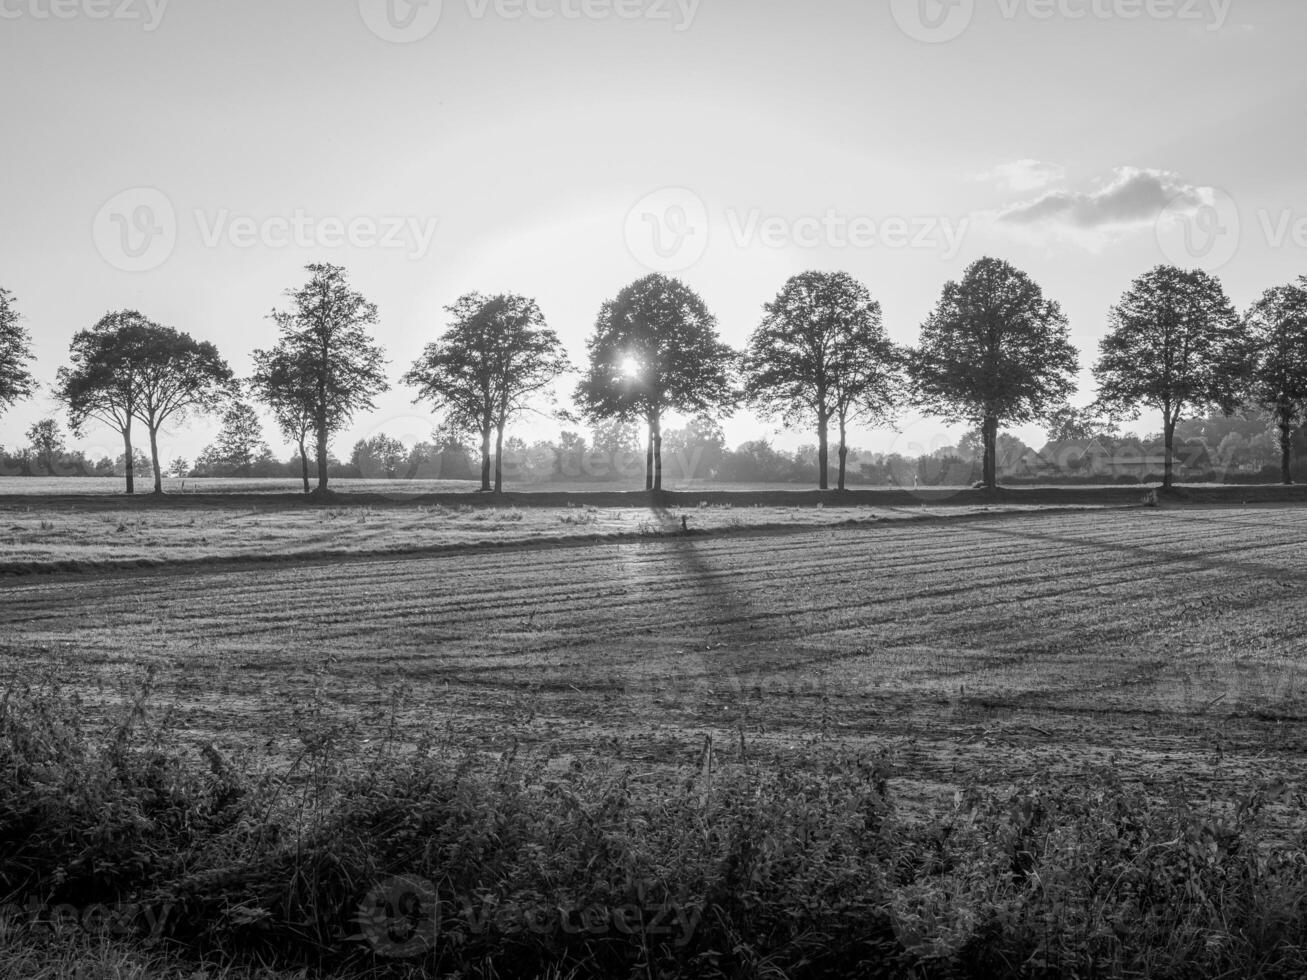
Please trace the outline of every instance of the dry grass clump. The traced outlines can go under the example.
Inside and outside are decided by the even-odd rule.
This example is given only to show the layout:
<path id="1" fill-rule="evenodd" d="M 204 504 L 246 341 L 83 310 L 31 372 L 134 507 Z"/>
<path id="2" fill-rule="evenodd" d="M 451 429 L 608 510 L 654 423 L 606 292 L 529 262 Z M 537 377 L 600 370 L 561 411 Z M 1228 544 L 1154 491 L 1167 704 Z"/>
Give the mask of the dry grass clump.
<path id="1" fill-rule="evenodd" d="M 302 711 L 289 766 L 181 749 L 166 720 L 153 718 L 147 683 L 108 726 L 91 731 L 78 704 L 52 687 L 9 689 L 0 704 L 0 910 L 5 938 L 0 974 L 21 978 L 330 976 L 599 977 L 1286 977 L 1307 975 L 1307 859 L 1300 828 L 1273 838 L 1266 816 L 1292 795 L 1284 785 L 1249 787 L 1240 797 L 1193 806 L 1178 795 L 1159 797 L 1122 783 L 1112 769 L 1086 772 L 1077 783 L 1053 787 L 966 788 L 946 810 L 924 817 L 899 812 L 892 792 L 893 758 L 821 746 L 805 770 L 693 767 L 674 792 L 642 792 L 629 771 L 605 763 L 557 765 L 432 741 L 402 748 L 392 739 L 365 749 L 346 724 L 313 704 Z"/>

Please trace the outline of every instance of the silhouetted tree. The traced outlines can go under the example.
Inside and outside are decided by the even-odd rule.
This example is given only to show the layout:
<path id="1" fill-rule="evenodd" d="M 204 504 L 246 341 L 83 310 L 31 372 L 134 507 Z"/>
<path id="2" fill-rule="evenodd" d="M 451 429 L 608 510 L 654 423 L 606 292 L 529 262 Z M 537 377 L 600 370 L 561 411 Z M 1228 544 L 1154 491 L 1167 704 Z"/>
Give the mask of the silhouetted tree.
<path id="1" fill-rule="evenodd" d="M 873 300 L 866 287 L 845 273 L 808 272 L 792 277 L 773 301 L 765 306 L 764 320 L 751 337 L 745 356 L 746 396 L 764 415 L 779 417 L 788 425 L 815 423 L 817 429 L 819 486 L 823 491 L 829 487 L 829 426 L 834 420 L 839 426 L 839 489 L 844 489 L 847 464 L 847 426 L 858 414 L 877 420 L 888 418 L 903 390 L 901 378 L 902 355 L 884 334 L 880 304 Z"/>
<path id="2" fill-rule="evenodd" d="M 1172 488 L 1176 423 L 1187 412 L 1207 412 L 1213 405 L 1228 414 L 1239 406 L 1241 389 L 1246 385 L 1252 348 L 1242 335 L 1240 320 L 1218 279 L 1201 270 L 1185 270 L 1161 265 L 1137 279 L 1109 315 L 1109 332 L 1100 345 L 1100 357 L 1094 372 L 1099 385 L 1099 403 L 1110 410 L 1135 419 L 1144 405 L 1162 412 L 1164 427 L 1164 488 Z"/>
<path id="3" fill-rule="evenodd" d="M 254 350 L 253 355 L 255 369 L 249 383 L 258 398 L 269 407 L 283 436 L 298 447 L 304 494 L 310 493 L 310 471 L 307 450 L 308 439 L 314 431 L 316 412 L 317 389 L 311 363 L 299 362 L 289 346 L 283 342 L 270 351 Z M 333 421 L 331 427 L 333 432 L 339 425 Z"/>
<path id="4" fill-rule="evenodd" d="M 163 469 L 158 446 L 158 435 L 164 424 L 171 420 L 179 420 L 189 413 L 207 411 L 219 401 L 234 394 L 234 378 L 231 370 L 212 343 L 195 341 L 190 335 L 150 322 L 143 326 L 145 333 L 134 341 L 139 345 L 135 362 L 139 377 L 139 398 L 137 402 L 137 417 L 146 425 L 149 436 L 155 495 L 163 494 Z"/>
<path id="5" fill-rule="evenodd" d="M 603 305 L 588 345 L 589 369 L 576 389 L 575 400 L 591 421 L 610 419 L 639 420 L 647 425 L 646 490 L 662 490 L 662 422 L 667 412 L 678 411 L 696 415 L 712 412 L 731 413 L 740 397 L 731 380 L 737 355 L 718 339 L 716 322 L 701 298 L 680 280 L 657 274 L 636 281 Z"/>
<path id="6" fill-rule="evenodd" d="M 30 396 L 34 389 L 34 381 L 27 367 L 32 358 L 31 337 L 27 330 L 21 325 L 13 294 L 0 287 L 0 414 L 19 400 Z"/>
<path id="7" fill-rule="evenodd" d="M 1119 430 L 1117 426 L 1094 408 L 1077 408 L 1067 404 L 1061 406 L 1049 414 L 1047 421 L 1046 439 L 1050 443 L 1069 441 L 1082 441 L 1115 436 Z"/>
<path id="8" fill-rule="evenodd" d="M 40 465 L 45 473 L 53 475 L 55 471 L 55 460 L 65 452 L 66 445 L 58 422 L 51 417 L 34 423 L 27 431 L 26 435 L 29 441 L 31 454 Z"/>
<path id="9" fill-rule="evenodd" d="M 136 418 L 141 397 L 141 381 L 135 358 L 143 355 L 141 347 L 149 335 L 150 322 L 136 311 L 106 314 L 93 328 L 75 333 L 70 348 L 71 367 L 59 368 L 55 389 L 56 396 L 67 407 L 70 429 L 80 435 L 89 421 L 98 421 L 119 433 L 124 442 L 124 467 L 127 495 L 135 492 L 134 478 L 138 456 L 132 441 L 133 422 Z"/>
<path id="10" fill-rule="evenodd" d="M 456 428 L 480 433 L 482 448 L 482 492 L 491 491 L 491 440 L 494 435 L 494 493 L 502 493 L 504 432 L 510 420 L 542 395 L 570 365 L 556 334 L 546 326 L 544 317 L 534 300 L 514 295 L 483 296 L 474 292 L 462 297 L 447 310 L 453 317 L 449 330 L 427 348 L 402 381 L 420 391 L 419 400 L 427 400 Z"/>
<path id="11" fill-rule="evenodd" d="M 401 441 L 383 434 L 379 434 L 369 439 L 359 441 L 354 447 L 351 457 L 352 464 L 358 468 L 361 476 L 367 477 L 380 476 L 386 479 L 397 479 L 409 460 L 410 452 Z"/>
<path id="12" fill-rule="evenodd" d="M 376 409 L 372 398 L 390 389 L 384 373 L 384 352 L 367 331 L 379 322 L 376 306 L 350 288 L 344 268 L 328 264 L 308 264 L 309 280 L 303 287 L 286 292 L 292 307 L 270 314 L 282 334 L 276 349 L 264 358 L 256 351 L 256 384 L 262 391 L 262 366 L 286 369 L 269 379 L 287 386 L 283 391 L 293 403 L 304 397 L 304 408 L 310 409 L 317 446 L 318 494 L 329 493 L 329 441 L 332 434 L 347 424 L 357 412 Z"/>
<path id="13" fill-rule="evenodd" d="M 205 449 L 197 464 L 205 468 L 225 471 L 235 476 L 247 477 L 251 475 L 256 464 L 269 462 L 273 454 L 263 438 L 261 421 L 252 407 L 242 402 L 234 402 L 223 414 L 220 431 L 214 444 Z"/>
<path id="14" fill-rule="evenodd" d="M 917 400 L 923 408 L 950 421 L 967 421 L 981 426 L 984 438 L 983 480 L 991 491 L 997 487 L 997 435 L 1001 422 L 1021 424 L 1044 418 L 1073 392 L 1079 359 L 1069 339 L 1067 321 L 1058 303 L 1045 299 L 1039 286 L 1024 273 L 998 258 L 983 258 L 969 266 L 960 282 L 947 282 L 938 305 L 922 328 L 919 348 L 911 354 L 910 367 Z"/>
<path id="15" fill-rule="evenodd" d="M 1251 376 L 1251 401 L 1271 413 L 1279 437 L 1282 482 L 1286 485 L 1292 484 L 1293 431 L 1301 425 L 1307 416 L 1307 276 L 1297 284 L 1278 287 L 1267 291 L 1250 310 L 1245 319 L 1246 330 L 1256 349 Z"/>

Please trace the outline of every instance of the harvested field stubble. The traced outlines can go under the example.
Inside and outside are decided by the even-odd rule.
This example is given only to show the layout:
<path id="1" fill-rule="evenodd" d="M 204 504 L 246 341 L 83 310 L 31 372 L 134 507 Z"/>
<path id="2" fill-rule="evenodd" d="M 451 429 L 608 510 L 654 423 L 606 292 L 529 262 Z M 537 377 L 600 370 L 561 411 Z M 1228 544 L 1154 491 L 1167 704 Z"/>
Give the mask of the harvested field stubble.
<path id="1" fill-rule="evenodd" d="M 470 903 L 487 880 L 497 901 L 630 904 L 642 893 L 704 912 L 694 944 L 657 948 L 683 975 L 755 975 L 770 961 L 792 976 L 864 975 L 874 963 L 927 974 L 1295 975 L 1304 945 L 1302 819 L 1307 697 L 1301 665 L 1307 621 L 1307 513 L 1293 509 L 1167 509 L 968 518 L 964 521 L 780 530 L 740 537 L 656 537 L 555 548 L 527 543 L 496 552 L 24 578 L 4 584 L 0 668 L 10 680 L 53 675 L 84 699 L 85 742 L 115 737 L 99 723 L 130 712 L 140 672 L 151 670 L 150 719 L 167 707 L 170 747 L 215 746 L 251 799 L 275 785 L 280 802 L 202 855 L 249 869 L 245 891 L 187 892 L 185 948 L 257 951 L 292 966 L 343 948 L 322 919 L 391 874 L 413 874 Z M 530 940 L 533 969 L 639 972 L 647 952 L 606 939 L 592 946 Z M 526 941 L 471 933 L 464 944 L 431 952 L 446 967 L 503 967 Z M 412 848 L 443 833 L 498 834 L 515 826 L 516 857 L 446 839 L 438 855 Z M 563 859 L 585 836 L 566 814 L 584 812 L 603 830 L 585 852 L 606 855 L 603 874 Z M 155 863 L 112 887 L 181 887 Z M 287 882 L 312 882 L 300 905 L 287 905 Z M 275 836 L 249 830 L 284 805 Z M 98 764 L 91 759 L 45 763 L 47 772 Z M 426 829 L 393 838 L 406 814 Z"/>

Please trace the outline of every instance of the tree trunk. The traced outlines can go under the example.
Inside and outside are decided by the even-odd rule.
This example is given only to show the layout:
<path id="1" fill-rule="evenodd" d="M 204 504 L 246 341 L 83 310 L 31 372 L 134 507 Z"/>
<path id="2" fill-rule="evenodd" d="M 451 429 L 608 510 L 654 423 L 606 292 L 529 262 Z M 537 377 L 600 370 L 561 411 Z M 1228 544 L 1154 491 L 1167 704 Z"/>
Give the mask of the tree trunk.
<path id="1" fill-rule="evenodd" d="M 327 427 L 324 420 L 320 420 L 316 427 L 318 484 L 316 492 L 325 494 L 328 490 L 328 440 Z"/>
<path id="2" fill-rule="evenodd" d="M 503 454 L 504 428 L 501 424 L 496 431 L 496 443 L 494 477 L 494 494 L 501 494 L 503 491 Z"/>
<path id="3" fill-rule="evenodd" d="M 652 435 L 653 473 L 653 489 L 656 493 L 662 491 L 663 468 L 661 451 L 662 447 L 661 420 L 659 416 L 655 415 L 652 421 L 651 431 Z"/>
<path id="4" fill-rule="evenodd" d="M 646 456 L 646 491 L 651 491 L 655 490 L 654 468 L 655 449 L 654 448 L 654 434 L 655 422 L 652 414 L 648 421 L 649 430 L 648 441 Z"/>
<path id="5" fill-rule="evenodd" d="M 123 430 L 125 454 L 126 493 L 134 496 L 134 449 L 131 436 L 131 426 L 130 420 Z"/>
<path id="6" fill-rule="evenodd" d="M 829 489 L 829 455 L 828 436 L 829 421 L 823 409 L 818 416 L 818 456 L 819 478 L 819 489 L 824 491 Z"/>
<path id="7" fill-rule="evenodd" d="M 306 439 L 307 432 L 301 432 L 298 442 L 301 456 L 303 489 L 306 495 L 311 492 L 310 481 L 310 470 L 307 456 Z"/>
<path id="8" fill-rule="evenodd" d="M 842 492 L 846 490 L 846 475 L 848 450 L 846 438 L 846 421 L 842 416 L 839 421 L 839 442 L 838 453 L 839 459 L 838 482 L 838 490 Z"/>
<path id="9" fill-rule="evenodd" d="M 491 481 L 491 428 L 483 425 L 482 432 L 482 455 L 481 478 L 481 492 L 486 493 L 490 492 L 492 488 Z"/>
<path id="10" fill-rule="evenodd" d="M 1281 435 L 1281 461 L 1282 479 L 1284 486 L 1293 485 L 1292 472 L 1292 426 L 1282 420 L 1279 427 Z"/>
<path id="11" fill-rule="evenodd" d="M 993 416 L 987 416 L 983 421 L 984 460 L 983 467 L 983 479 L 986 489 L 992 491 L 997 489 L 997 446 L 998 418 Z"/>
<path id="12" fill-rule="evenodd" d="M 154 495 L 159 496 L 163 495 L 162 472 L 157 442 L 157 427 L 150 426 L 149 431 L 154 483 Z"/>
<path id="13" fill-rule="evenodd" d="M 1165 417 L 1164 430 L 1164 474 L 1163 489 L 1170 490 L 1173 486 L 1174 437 L 1176 422 L 1169 414 Z"/>

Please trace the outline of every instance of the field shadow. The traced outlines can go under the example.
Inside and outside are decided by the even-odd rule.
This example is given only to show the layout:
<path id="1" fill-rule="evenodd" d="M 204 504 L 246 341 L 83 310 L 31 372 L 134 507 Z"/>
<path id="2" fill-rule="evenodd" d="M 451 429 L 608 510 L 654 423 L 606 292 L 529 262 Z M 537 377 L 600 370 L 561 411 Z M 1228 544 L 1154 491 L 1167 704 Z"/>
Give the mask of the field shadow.
<path id="1" fill-rule="evenodd" d="M 1213 571 L 1233 571 L 1270 579 L 1289 579 L 1307 584 L 1307 570 L 1218 556 L 1217 551 L 1183 552 L 1129 543 L 1107 542 L 1052 533 L 1013 529 L 1009 527 L 975 524 L 970 524 L 969 530 L 976 533 L 1027 541 L 1052 543 L 1099 551 L 1151 558 L 1164 563 L 1195 566 Z"/>

